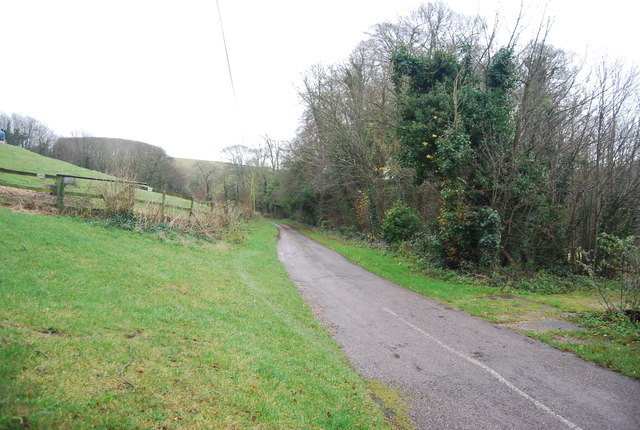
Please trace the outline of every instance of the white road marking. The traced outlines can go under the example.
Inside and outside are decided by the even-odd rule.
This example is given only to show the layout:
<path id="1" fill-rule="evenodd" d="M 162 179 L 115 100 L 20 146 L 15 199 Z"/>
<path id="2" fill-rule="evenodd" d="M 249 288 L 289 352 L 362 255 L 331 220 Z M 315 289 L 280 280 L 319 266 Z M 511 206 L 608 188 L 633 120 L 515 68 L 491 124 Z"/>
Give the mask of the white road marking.
<path id="1" fill-rule="evenodd" d="M 409 327 L 417 331 L 444 349 L 454 354 L 470 363 L 475 365 L 486 371 L 500 382 L 519 395 L 532 403 L 538 408 L 546 412 L 557 419 L 568 427 L 575 430 L 583 430 L 582 428 L 565 418 L 555 412 L 547 406 L 529 395 L 517 387 L 492 368 L 477 360 L 451 347 L 432 335 L 423 330 L 397 314 L 393 311 L 385 307 L 381 309 L 390 314 Z"/>

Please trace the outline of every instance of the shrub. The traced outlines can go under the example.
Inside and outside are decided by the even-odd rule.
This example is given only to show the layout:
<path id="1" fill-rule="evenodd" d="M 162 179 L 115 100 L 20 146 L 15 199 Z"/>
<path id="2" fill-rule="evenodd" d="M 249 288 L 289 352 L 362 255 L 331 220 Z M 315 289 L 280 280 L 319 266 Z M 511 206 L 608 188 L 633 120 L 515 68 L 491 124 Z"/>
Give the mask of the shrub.
<path id="1" fill-rule="evenodd" d="M 592 289 L 592 284 L 589 280 L 589 278 L 572 275 L 562 276 L 558 276 L 546 271 L 540 271 L 533 276 L 528 278 L 518 279 L 512 284 L 515 289 L 538 294 L 563 294 L 576 291 Z"/>
<path id="2" fill-rule="evenodd" d="M 352 225 L 343 225 L 345 226 L 341 226 L 337 227 L 337 232 L 342 236 L 346 238 L 353 239 L 357 237 L 357 234 L 358 230 L 356 226 Z"/>
<path id="3" fill-rule="evenodd" d="M 601 298 L 608 312 L 613 313 L 625 314 L 634 319 L 640 319 L 640 238 L 633 236 L 622 238 L 602 232 L 597 238 L 596 257 L 591 253 L 584 252 L 584 257 L 586 261 L 583 266 L 594 280 Z M 605 277 L 608 281 L 601 278 Z"/>
<path id="4" fill-rule="evenodd" d="M 124 181 L 106 182 L 101 188 L 101 193 L 105 203 L 105 208 L 107 215 L 111 216 L 115 215 L 122 216 L 133 216 L 134 207 L 136 196 L 136 185 L 131 183 Z"/>
<path id="5" fill-rule="evenodd" d="M 629 314 L 637 315 L 640 310 L 640 241 L 634 236 L 621 238 L 603 233 L 597 239 L 598 250 L 604 254 L 599 266 L 608 276 L 619 283 L 612 289 L 608 284 L 600 285 L 600 293 L 608 309 Z"/>
<path id="6" fill-rule="evenodd" d="M 497 211 L 488 207 L 483 207 L 475 210 L 473 214 L 476 234 L 478 257 L 478 266 L 486 268 L 496 267 L 500 248 L 502 227 L 500 217 Z"/>
<path id="7" fill-rule="evenodd" d="M 232 203 L 215 204 L 211 201 L 208 205 L 200 204 L 195 205 L 192 212 L 181 210 L 165 211 L 162 215 L 158 204 L 149 202 L 137 206 L 135 213 L 127 211 L 106 212 L 107 225 L 125 230 L 156 233 L 164 239 L 172 239 L 184 234 L 206 239 L 223 239 L 230 242 L 239 242 L 243 240 L 247 232 L 246 226 L 247 220 L 244 212 L 236 205 Z"/>
<path id="8" fill-rule="evenodd" d="M 114 216 L 128 218 L 134 217 L 134 207 L 136 199 L 136 191 L 137 187 L 135 183 L 136 179 L 136 175 L 134 171 L 124 166 L 119 166 L 114 169 L 113 174 L 118 178 L 112 181 L 102 182 L 99 187 L 99 191 L 102 196 L 105 203 L 105 211 L 108 217 Z"/>
<path id="9" fill-rule="evenodd" d="M 392 244 L 411 239 L 420 229 L 421 225 L 420 219 L 414 210 L 408 207 L 403 202 L 399 202 L 386 212 L 382 225 L 381 230 L 382 239 L 387 243 Z"/>

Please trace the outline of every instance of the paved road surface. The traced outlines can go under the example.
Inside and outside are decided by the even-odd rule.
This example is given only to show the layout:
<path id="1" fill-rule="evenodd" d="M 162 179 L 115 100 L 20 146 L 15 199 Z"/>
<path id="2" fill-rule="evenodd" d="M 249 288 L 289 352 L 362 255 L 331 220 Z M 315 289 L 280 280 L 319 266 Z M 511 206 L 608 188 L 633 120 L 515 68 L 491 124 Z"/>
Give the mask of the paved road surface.
<path id="1" fill-rule="evenodd" d="M 468 315 L 386 281 L 348 262 L 336 253 L 283 225 L 278 225 L 281 234 L 278 246 L 279 257 L 305 298 L 332 332 L 353 365 L 363 376 L 403 387 L 410 394 L 412 413 L 418 429 L 640 429 L 640 383 L 552 348 L 542 343 Z"/>

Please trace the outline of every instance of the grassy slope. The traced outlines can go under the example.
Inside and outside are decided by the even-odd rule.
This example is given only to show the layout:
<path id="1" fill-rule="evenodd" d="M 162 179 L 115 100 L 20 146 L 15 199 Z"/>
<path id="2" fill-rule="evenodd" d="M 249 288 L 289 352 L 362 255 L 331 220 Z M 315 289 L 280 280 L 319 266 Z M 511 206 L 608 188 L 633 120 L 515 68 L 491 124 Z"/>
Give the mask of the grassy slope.
<path id="1" fill-rule="evenodd" d="M 351 261 L 380 276 L 412 290 L 493 322 L 516 322 L 532 318 L 558 317 L 565 313 L 591 312 L 600 308 L 595 292 L 578 291 L 573 293 L 544 295 L 536 294 L 525 294 L 509 291 L 509 300 L 503 300 L 499 290 L 493 287 L 456 283 L 429 278 L 412 270 L 411 263 L 402 258 L 349 241 L 325 235 L 315 230 L 300 228 L 301 232 L 333 249 Z M 595 321 L 588 315 L 575 322 L 588 326 L 588 330 L 580 332 L 564 331 L 550 331 L 543 335 L 529 334 L 554 346 L 574 353 L 580 357 L 613 369 L 631 377 L 640 378 L 640 327 L 622 323 Z"/>
<path id="2" fill-rule="evenodd" d="M 277 258 L 275 250 L 275 227 L 265 223 L 258 224 L 245 245 L 232 247 L 223 244 L 162 242 L 157 236 L 110 229 L 69 218 L 16 214 L 0 208 L 0 421 L 0 427 L 61 428 L 257 428 L 274 429 L 383 427 L 383 416 L 366 392 L 365 381 L 347 366 L 343 355 L 298 295 Z"/>
<path id="3" fill-rule="evenodd" d="M 29 172 L 55 175 L 59 173 L 80 176 L 106 178 L 111 176 L 80 167 L 74 165 L 63 161 L 50 158 L 32 152 L 25 149 L 5 144 L 0 146 L 0 167 Z M 35 177 L 11 175 L 10 174 L 0 173 L 0 182 L 5 182 L 18 185 L 39 186 L 46 184 L 51 184 L 56 181 L 52 179 L 40 179 Z"/>
<path id="4" fill-rule="evenodd" d="M 213 193 L 216 195 L 223 195 L 223 184 L 228 171 L 232 167 L 230 163 L 215 161 L 201 160 L 182 158 L 174 158 L 176 167 L 182 174 L 188 184 L 194 192 L 196 188 L 191 185 L 194 182 L 200 182 L 202 179 L 202 175 L 196 166 L 196 163 L 204 163 L 207 169 L 213 168 L 214 172 L 215 172 L 210 179 L 213 185 Z"/>
<path id="5" fill-rule="evenodd" d="M 182 158 L 174 158 L 176 167 L 185 173 L 188 177 L 193 177 L 197 175 L 197 171 L 194 165 L 198 162 L 205 163 L 209 165 L 213 166 L 223 171 L 230 163 L 215 161 L 201 160 Z"/>

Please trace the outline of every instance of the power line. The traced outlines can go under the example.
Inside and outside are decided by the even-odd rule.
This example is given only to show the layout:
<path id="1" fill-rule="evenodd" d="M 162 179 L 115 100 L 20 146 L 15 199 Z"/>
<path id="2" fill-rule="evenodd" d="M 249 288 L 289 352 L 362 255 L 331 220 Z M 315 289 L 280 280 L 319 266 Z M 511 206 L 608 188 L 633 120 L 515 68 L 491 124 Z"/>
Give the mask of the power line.
<path id="1" fill-rule="evenodd" d="M 217 9 L 218 13 L 220 26 L 223 42 L 230 80 L 232 92 L 236 109 L 237 115 L 239 116 L 238 112 L 239 110 L 237 98 L 235 88 L 230 62 L 226 40 L 220 8 L 219 4 L 219 0 L 216 0 Z M 243 146 L 244 144 L 244 138 L 239 120 L 240 133 Z"/>

